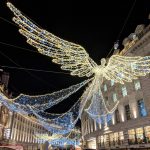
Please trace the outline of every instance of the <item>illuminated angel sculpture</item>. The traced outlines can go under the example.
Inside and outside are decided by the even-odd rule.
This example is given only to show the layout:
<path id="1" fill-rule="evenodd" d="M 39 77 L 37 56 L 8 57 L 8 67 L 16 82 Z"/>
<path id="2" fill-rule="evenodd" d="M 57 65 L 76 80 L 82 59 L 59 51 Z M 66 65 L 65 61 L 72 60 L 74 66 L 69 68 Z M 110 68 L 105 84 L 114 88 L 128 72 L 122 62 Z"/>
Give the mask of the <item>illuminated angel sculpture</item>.
<path id="1" fill-rule="evenodd" d="M 62 39 L 43 29 L 39 27 L 34 23 L 32 22 L 26 17 L 8 1 L 7 5 L 14 14 L 13 21 L 20 27 L 19 32 L 27 38 L 27 43 L 37 48 L 38 52 L 44 55 L 51 57 L 53 62 L 61 65 L 61 69 L 64 70 L 70 71 L 72 76 L 84 77 L 93 78 L 91 82 L 86 90 L 83 94 L 81 98 L 81 104 L 80 115 L 85 107 L 87 112 L 92 118 L 97 119 L 101 116 L 105 116 L 109 114 L 113 113 L 119 102 L 118 101 L 113 104 L 113 108 L 109 108 L 104 99 L 102 94 L 101 87 L 103 83 L 103 80 L 112 80 L 116 83 L 124 84 L 126 82 L 132 82 L 132 80 L 136 79 L 141 76 L 145 76 L 148 73 L 150 73 L 150 56 L 143 57 L 139 56 L 132 57 L 128 56 L 114 55 L 111 56 L 107 62 L 103 57 L 101 60 L 101 64 L 97 65 L 89 56 L 89 55 L 83 47 L 77 44 L 72 43 Z"/>

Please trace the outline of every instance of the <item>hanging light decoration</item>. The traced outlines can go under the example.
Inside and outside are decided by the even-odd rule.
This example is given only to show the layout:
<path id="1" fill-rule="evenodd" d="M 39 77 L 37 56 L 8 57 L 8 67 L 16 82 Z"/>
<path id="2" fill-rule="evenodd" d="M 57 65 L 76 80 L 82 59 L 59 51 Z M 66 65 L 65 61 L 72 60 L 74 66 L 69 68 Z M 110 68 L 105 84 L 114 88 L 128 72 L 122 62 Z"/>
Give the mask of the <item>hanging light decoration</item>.
<path id="1" fill-rule="evenodd" d="M 33 23 L 26 17 L 16 8 L 8 1 L 7 5 L 14 14 L 15 16 L 12 20 L 20 27 L 19 32 L 27 38 L 27 43 L 37 48 L 38 51 L 42 54 L 51 57 L 53 62 L 61 65 L 61 69 L 65 70 L 70 71 L 72 76 L 86 77 L 90 77 L 93 75 L 94 77 L 86 90 L 81 97 L 79 105 L 73 108 L 79 108 L 76 119 L 72 117 L 74 113 L 71 111 L 62 116 L 56 116 L 56 119 L 53 115 L 49 115 L 48 119 L 43 112 L 38 112 L 37 109 L 40 108 L 41 100 L 37 104 L 33 97 L 33 104 L 27 102 L 29 106 L 34 114 L 45 128 L 52 130 L 52 128 L 58 131 L 57 129 L 52 127 L 50 124 L 61 125 L 63 124 L 62 128 L 64 128 L 64 131 L 71 129 L 74 125 L 76 121 L 71 120 L 77 120 L 80 116 L 86 106 L 90 104 L 86 110 L 91 117 L 98 120 L 98 116 L 106 116 L 113 113 L 117 106 L 119 102 L 118 101 L 110 107 L 106 105 L 106 101 L 103 97 L 101 90 L 101 86 L 103 82 L 103 78 L 108 80 L 112 80 L 116 83 L 123 84 L 127 82 L 132 82 L 132 80 L 136 79 L 141 76 L 145 76 L 148 73 L 150 73 L 150 56 L 143 57 L 139 56 L 132 57 L 128 56 L 112 55 L 106 63 L 106 59 L 101 59 L 101 65 L 97 65 L 89 56 L 85 49 L 81 46 L 68 41 L 62 39 L 43 29 L 39 27 Z M 48 107 L 53 106 L 53 101 L 50 101 L 50 106 L 48 101 L 41 104 Z M 118 48 L 118 45 L 115 45 L 114 49 Z M 71 95 L 72 94 L 67 93 L 66 95 Z M 66 121 L 64 125 L 61 121 L 63 122 Z M 100 108 L 96 107 L 100 105 Z"/>
<path id="2" fill-rule="evenodd" d="M 43 126 L 49 131 L 52 133 L 63 134 L 65 134 L 69 132 L 74 128 L 76 123 L 79 118 L 79 114 L 80 110 L 79 112 L 80 104 L 80 98 L 71 108 L 70 110 L 69 110 L 65 113 L 58 116 L 54 118 L 54 114 L 41 112 L 37 112 L 33 110 L 32 110 L 31 106 L 30 109 L 31 109 L 33 114 L 35 115 L 39 122 Z"/>
<path id="3" fill-rule="evenodd" d="M 60 139 L 55 139 L 49 142 L 49 144 L 51 144 L 53 146 L 66 147 L 67 145 L 71 145 L 70 146 L 72 145 L 73 146 L 79 145 L 80 141 L 79 143 L 79 140 L 67 138 L 58 138 Z"/>
<path id="4" fill-rule="evenodd" d="M 77 133 L 73 130 L 71 130 L 71 132 L 62 136 L 63 135 L 55 134 L 54 134 L 50 136 L 47 134 L 35 134 L 34 137 L 36 139 L 39 141 L 42 141 L 40 142 L 45 143 L 47 140 L 51 146 L 55 146 L 64 147 L 68 145 L 76 146 L 79 145 L 80 138 L 79 133 Z M 73 132 L 73 136 L 72 134 Z"/>
<path id="5" fill-rule="evenodd" d="M 111 103 L 110 102 L 108 103 L 107 104 L 104 98 L 100 87 L 101 85 L 99 81 L 99 80 L 96 79 L 96 78 L 94 79 L 98 82 L 95 82 L 94 91 L 92 92 L 91 101 L 91 102 L 88 108 L 84 110 L 88 113 L 90 117 L 97 121 L 97 120 L 99 121 L 104 119 L 102 118 L 106 118 L 105 117 L 109 115 L 107 114 L 112 114 L 116 109 L 119 103 L 119 101 L 117 101 L 111 104 L 113 105 L 110 106 Z M 110 119 L 110 117 L 107 118 L 109 119 L 108 122 Z M 103 122 L 102 120 L 101 122 Z"/>
<path id="6" fill-rule="evenodd" d="M 56 134 L 52 134 L 54 135 L 50 136 L 47 134 L 43 134 L 35 133 L 34 136 L 35 139 L 38 139 L 44 141 L 49 141 L 63 137 L 61 136 L 63 135 Z"/>
<path id="7" fill-rule="evenodd" d="M 63 89 L 59 91 L 55 92 L 42 95 L 31 96 L 29 95 L 21 94 L 17 97 L 13 99 L 10 100 L 16 104 L 23 106 L 26 108 L 26 105 L 28 105 L 32 106 L 33 109 L 37 111 L 43 111 L 61 102 L 65 99 L 69 97 L 71 95 L 76 92 L 85 85 L 90 82 L 91 79 L 88 79 L 78 84 L 70 86 L 69 88 Z"/>
<path id="8" fill-rule="evenodd" d="M 0 102 L 8 108 L 9 110 L 14 111 L 18 113 L 20 113 L 26 115 L 28 114 L 28 111 L 25 111 L 26 107 L 22 106 L 18 104 L 13 103 L 10 99 L 9 99 L 2 93 L 0 93 Z"/>

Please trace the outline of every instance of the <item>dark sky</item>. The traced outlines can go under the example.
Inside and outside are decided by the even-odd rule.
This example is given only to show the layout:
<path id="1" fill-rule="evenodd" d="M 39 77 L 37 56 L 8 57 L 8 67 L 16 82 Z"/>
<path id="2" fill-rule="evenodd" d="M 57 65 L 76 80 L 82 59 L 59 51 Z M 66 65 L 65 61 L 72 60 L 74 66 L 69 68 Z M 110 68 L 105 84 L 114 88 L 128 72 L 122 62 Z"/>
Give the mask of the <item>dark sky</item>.
<path id="1" fill-rule="evenodd" d="M 123 38 L 124 38 L 134 31 L 136 26 L 139 24 L 149 24 L 148 15 L 150 12 L 150 0 L 137 0 L 134 8 L 124 28 L 123 32 L 121 32 L 122 27 L 127 16 L 135 0 L 112 0 L 102 0 L 100 1 L 96 0 L 82 1 L 72 0 L 68 1 L 64 0 L 17 0 L 10 0 L 14 5 L 38 24 L 50 32 L 62 38 L 72 42 L 77 43 L 83 46 L 87 51 L 92 58 L 98 63 L 100 63 L 100 59 L 107 56 L 114 43 L 117 39 L 119 33 L 121 33 L 119 39 L 121 44 Z M 37 53 L 36 49 L 32 47 L 27 44 L 25 38 L 19 34 L 17 27 L 12 24 L 0 19 L 0 42 L 3 42 L 14 45 L 24 48 L 30 49 L 32 52 L 21 49 L 8 46 L 0 44 L 0 66 L 13 66 L 18 67 L 17 64 L 21 67 L 38 69 L 63 72 L 60 68 L 60 66 L 52 63 L 50 58 Z M 10 73 L 10 82 L 9 86 L 16 96 L 20 93 L 31 94 L 42 94 L 59 90 L 63 88 L 66 88 L 71 85 L 76 84 L 84 80 L 86 78 L 73 77 L 67 74 L 58 74 L 42 72 L 28 71 L 6 68 L 2 68 Z M 55 107 L 52 111 L 58 112 L 67 110 L 78 98 L 81 94 L 83 90 L 74 95 L 70 98 L 64 102 L 60 104 L 57 108 Z M 4 18 L 12 23 L 11 19 L 13 16 L 12 12 L 6 7 L 6 0 L 0 0 L 0 17 Z M 13 60 L 13 62 L 9 60 Z"/>

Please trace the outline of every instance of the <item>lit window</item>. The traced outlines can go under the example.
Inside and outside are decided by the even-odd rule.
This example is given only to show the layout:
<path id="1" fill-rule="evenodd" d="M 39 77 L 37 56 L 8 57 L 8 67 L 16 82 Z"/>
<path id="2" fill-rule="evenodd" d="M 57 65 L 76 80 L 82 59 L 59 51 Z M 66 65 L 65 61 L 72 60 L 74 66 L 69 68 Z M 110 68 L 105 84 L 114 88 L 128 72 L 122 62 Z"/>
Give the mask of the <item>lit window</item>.
<path id="1" fill-rule="evenodd" d="M 108 85 L 104 84 L 104 89 L 105 93 L 107 90 L 107 86 Z"/>
<path id="2" fill-rule="evenodd" d="M 128 139 L 129 144 L 135 144 L 136 140 L 135 137 L 135 130 L 133 129 L 129 130 L 128 131 L 129 141 Z"/>
<path id="3" fill-rule="evenodd" d="M 139 115 L 142 117 L 147 116 L 147 112 L 145 107 L 143 99 L 139 100 L 138 101 L 138 105 Z"/>
<path id="4" fill-rule="evenodd" d="M 144 127 L 145 132 L 145 136 L 147 140 L 147 143 L 150 143 L 150 126 L 145 126 L 147 127 Z"/>
<path id="5" fill-rule="evenodd" d="M 114 141 L 114 134 L 112 132 L 111 134 L 109 134 L 110 143 L 113 147 Z"/>
<path id="6" fill-rule="evenodd" d="M 137 142 L 138 144 L 142 144 L 144 141 L 144 137 L 143 132 L 144 134 L 143 128 L 137 128 L 136 131 Z"/>
<path id="7" fill-rule="evenodd" d="M 10 129 L 9 128 L 5 128 L 4 131 L 4 137 L 5 139 L 9 139 L 10 135 Z"/>
<path id="8" fill-rule="evenodd" d="M 117 101 L 117 97 L 116 93 L 113 93 L 113 102 L 116 102 Z"/>
<path id="9" fill-rule="evenodd" d="M 127 94 L 127 90 L 125 86 L 123 86 L 122 89 L 122 94 L 124 98 Z"/>
<path id="10" fill-rule="evenodd" d="M 137 81 L 134 81 L 135 90 L 137 90 L 141 89 L 141 85 L 139 80 L 135 80 Z"/>
<path id="11" fill-rule="evenodd" d="M 114 135 L 114 141 L 116 145 L 119 141 L 119 137 L 118 132 L 115 132 Z"/>
<path id="12" fill-rule="evenodd" d="M 115 85 L 114 84 L 114 80 L 111 80 L 111 86 Z"/>
<path id="13" fill-rule="evenodd" d="M 119 131 L 119 138 L 122 142 L 124 139 L 124 135 L 122 130 L 120 133 Z"/>
<path id="14" fill-rule="evenodd" d="M 100 140 L 101 138 L 101 144 L 100 142 L 101 147 L 104 146 L 104 136 L 101 136 Z"/>
<path id="15" fill-rule="evenodd" d="M 104 138 L 104 147 L 108 146 L 108 142 L 107 142 L 109 138 L 107 133 L 106 135 L 105 133 Z"/>

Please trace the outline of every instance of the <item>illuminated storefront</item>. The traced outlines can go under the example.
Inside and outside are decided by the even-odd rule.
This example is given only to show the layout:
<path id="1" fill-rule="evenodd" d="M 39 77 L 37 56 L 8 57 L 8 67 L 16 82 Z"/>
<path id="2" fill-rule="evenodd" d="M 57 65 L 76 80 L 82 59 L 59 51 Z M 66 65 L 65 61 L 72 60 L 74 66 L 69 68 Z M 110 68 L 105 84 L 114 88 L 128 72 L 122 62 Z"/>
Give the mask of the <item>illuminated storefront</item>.
<path id="1" fill-rule="evenodd" d="M 136 140 L 135 137 L 135 130 L 133 129 L 129 130 L 128 131 L 128 135 L 129 139 L 128 143 L 129 141 L 129 144 L 134 144 Z"/>
<path id="2" fill-rule="evenodd" d="M 88 144 L 89 149 L 96 149 L 96 139 L 94 138 L 92 139 L 91 139 L 87 141 L 87 146 Z"/>
<path id="3" fill-rule="evenodd" d="M 137 144 L 140 144 L 145 143 L 144 140 L 144 132 L 143 128 L 137 128 L 135 129 L 136 133 Z"/>
<path id="4" fill-rule="evenodd" d="M 150 126 L 144 126 L 146 127 L 141 127 L 134 129 L 128 130 L 129 144 L 139 144 L 150 143 Z"/>
<path id="5" fill-rule="evenodd" d="M 117 132 L 103 135 L 98 137 L 98 143 L 100 147 L 106 147 L 115 146 L 122 145 L 124 141 L 124 135 L 122 130 L 121 132 Z"/>
<path id="6" fill-rule="evenodd" d="M 145 134 L 146 142 L 149 143 L 150 143 L 150 126 L 145 126 L 147 127 L 144 127 Z"/>

